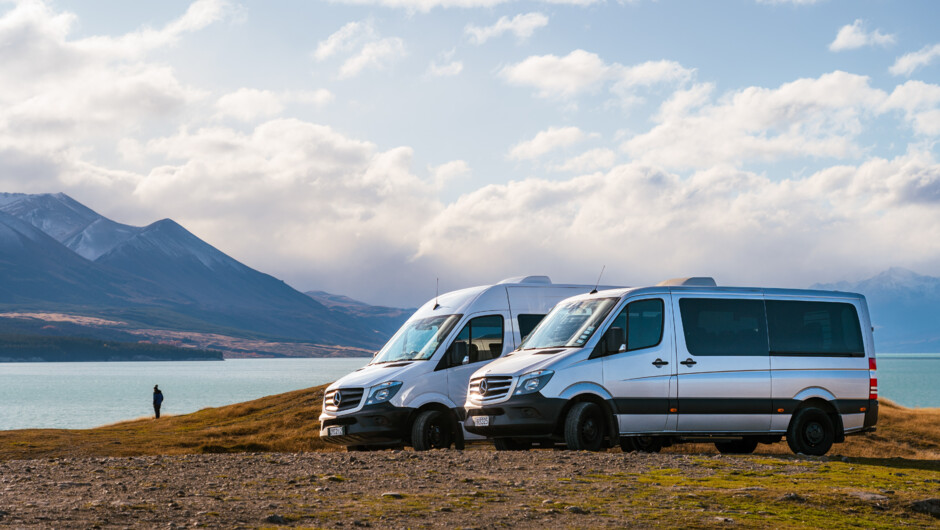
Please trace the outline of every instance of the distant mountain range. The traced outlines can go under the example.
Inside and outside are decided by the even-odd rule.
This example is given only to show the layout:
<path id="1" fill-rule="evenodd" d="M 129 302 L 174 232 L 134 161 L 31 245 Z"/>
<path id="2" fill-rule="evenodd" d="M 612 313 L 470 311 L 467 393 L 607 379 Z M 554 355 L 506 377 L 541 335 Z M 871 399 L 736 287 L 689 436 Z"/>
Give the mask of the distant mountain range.
<path id="1" fill-rule="evenodd" d="M 830 284 L 814 284 L 812 288 L 857 292 L 866 296 L 873 324 L 877 353 L 940 353 L 940 278 L 921 275 L 903 268 L 893 267 L 871 278 L 857 282 L 841 282 Z"/>
<path id="2" fill-rule="evenodd" d="M 141 227 L 125 225 L 106 218 L 64 194 L 0 194 L 0 318 L 0 335 L 76 337 L 127 343 L 153 343 L 224 352 L 226 356 L 337 356 L 366 355 L 381 346 L 414 310 L 371 306 L 344 296 L 318 291 L 301 293 L 273 277 L 250 268 L 209 245 L 169 218 Z M 892 268 L 865 281 L 816 284 L 812 288 L 860 292 L 867 297 L 875 330 L 876 349 L 884 353 L 940 352 L 940 278 L 924 276 L 902 268 Z"/>
<path id="3" fill-rule="evenodd" d="M 302 294 L 276 278 L 247 267 L 192 234 L 169 218 L 139 228 L 109 220 L 64 194 L 35 195 L 0 193 L 0 309 L 4 312 L 51 312 L 99 317 L 128 324 L 122 331 L 136 327 L 183 331 L 269 341 L 308 343 L 351 348 L 336 352 L 351 354 L 377 349 L 408 316 L 408 310 L 375 307 L 325 293 Z M 88 325 L 87 335 L 96 338 L 101 335 Z"/>

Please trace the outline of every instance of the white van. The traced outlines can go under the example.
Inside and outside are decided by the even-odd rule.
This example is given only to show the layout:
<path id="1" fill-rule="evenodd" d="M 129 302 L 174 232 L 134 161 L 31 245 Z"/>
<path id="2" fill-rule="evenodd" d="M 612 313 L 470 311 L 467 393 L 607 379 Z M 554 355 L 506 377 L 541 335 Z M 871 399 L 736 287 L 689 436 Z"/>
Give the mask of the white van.
<path id="1" fill-rule="evenodd" d="M 326 389 L 320 422 L 320 437 L 326 442 L 344 445 L 353 450 L 410 445 L 417 450 L 455 446 L 461 449 L 466 439 L 484 439 L 465 432 L 462 427 L 464 403 L 470 374 L 483 364 L 515 349 L 553 306 L 562 300 L 597 287 L 589 285 L 554 285 L 546 275 L 505 279 L 495 285 L 469 288 L 444 294 L 428 302 L 416 311 L 366 366 L 336 381 Z"/>
<path id="2" fill-rule="evenodd" d="M 609 290 L 573 297 L 558 304 L 517 350 L 475 371 L 469 384 L 465 426 L 469 432 L 501 440 L 497 448 L 524 449 L 534 442 L 566 444 L 569 449 L 595 450 L 619 444 L 624 450 L 658 451 L 663 446 L 682 441 L 713 441 L 721 453 L 750 453 L 761 443 L 774 443 L 785 437 L 793 452 L 822 456 L 846 435 L 874 430 L 878 411 L 876 369 L 871 323 L 865 298 L 860 294 L 805 290 L 717 287 L 711 278 L 674 279 L 653 287 Z"/>

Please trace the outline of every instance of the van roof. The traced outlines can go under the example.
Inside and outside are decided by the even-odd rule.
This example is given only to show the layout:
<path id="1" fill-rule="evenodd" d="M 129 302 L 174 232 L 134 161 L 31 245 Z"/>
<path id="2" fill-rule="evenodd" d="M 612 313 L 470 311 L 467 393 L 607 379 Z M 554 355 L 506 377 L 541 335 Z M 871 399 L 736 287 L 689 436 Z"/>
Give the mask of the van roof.
<path id="1" fill-rule="evenodd" d="M 591 296 L 598 297 L 621 297 L 626 295 L 668 293 L 724 294 L 760 294 L 783 297 L 805 297 L 855 299 L 864 299 L 863 295 L 856 293 L 837 291 L 802 289 L 752 287 L 711 286 L 703 285 L 668 285 L 661 284 L 654 286 L 642 286 L 599 291 Z"/>

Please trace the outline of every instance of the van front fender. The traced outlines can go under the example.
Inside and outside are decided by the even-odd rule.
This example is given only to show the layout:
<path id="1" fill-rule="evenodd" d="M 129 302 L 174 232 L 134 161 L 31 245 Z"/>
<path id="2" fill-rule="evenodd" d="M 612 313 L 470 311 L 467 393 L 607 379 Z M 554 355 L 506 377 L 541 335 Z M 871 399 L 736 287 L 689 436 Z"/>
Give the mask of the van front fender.
<path id="1" fill-rule="evenodd" d="M 559 395 L 560 398 L 569 400 L 578 395 L 587 394 L 594 394 L 606 401 L 611 401 L 613 397 L 604 387 L 592 382 L 579 382 L 565 388 Z"/>
<path id="2" fill-rule="evenodd" d="M 457 409 L 463 406 L 463 404 L 458 406 L 446 395 L 441 393 L 430 392 L 409 398 L 407 402 L 403 402 L 401 406 L 413 409 L 418 409 L 428 404 L 441 404 L 452 410 Z"/>

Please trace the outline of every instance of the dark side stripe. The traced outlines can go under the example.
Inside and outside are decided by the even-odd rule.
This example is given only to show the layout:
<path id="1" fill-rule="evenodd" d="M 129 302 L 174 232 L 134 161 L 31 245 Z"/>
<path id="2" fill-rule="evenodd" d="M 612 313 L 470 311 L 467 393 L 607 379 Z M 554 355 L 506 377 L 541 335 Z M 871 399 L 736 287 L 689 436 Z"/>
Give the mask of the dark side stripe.
<path id="1" fill-rule="evenodd" d="M 794 399 L 748 398 L 683 398 L 679 399 L 661 398 L 615 398 L 612 405 L 618 414 L 716 414 L 792 414 L 802 402 Z M 831 402 L 841 414 L 860 413 L 862 408 L 869 408 L 869 400 L 848 400 L 844 399 Z M 670 411 L 676 409 L 675 413 Z"/>

